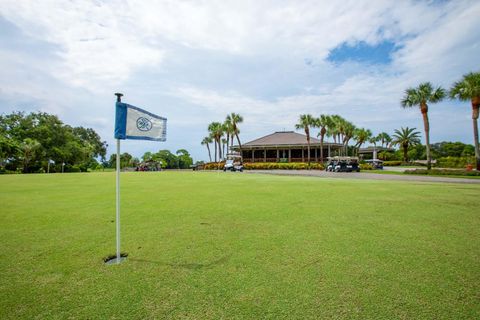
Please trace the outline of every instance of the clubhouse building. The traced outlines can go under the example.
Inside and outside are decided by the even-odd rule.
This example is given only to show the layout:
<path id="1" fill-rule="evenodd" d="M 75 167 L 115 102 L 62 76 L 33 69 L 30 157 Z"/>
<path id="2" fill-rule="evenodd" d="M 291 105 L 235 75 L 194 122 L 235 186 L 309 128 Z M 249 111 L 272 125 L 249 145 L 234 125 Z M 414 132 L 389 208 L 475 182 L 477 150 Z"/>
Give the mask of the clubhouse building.
<path id="1" fill-rule="evenodd" d="M 242 145 L 242 154 L 243 162 L 304 162 L 308 161 L 308 147 L 306 135 L 297 133 L 292 131 L 283 131 L 281 132 L 275 132 L 271 134 L 248 142 Z M 321 162 L 320 140 L 310 136 L 310 157 L 312 162 Z M 339 150 L 342 148 L 342 144 L 323 141 L 323 156 L 325 161 L 327 157 L 337 155 Z M 234 145 L 231 150 L 240 151 L 239 145 Z"/>

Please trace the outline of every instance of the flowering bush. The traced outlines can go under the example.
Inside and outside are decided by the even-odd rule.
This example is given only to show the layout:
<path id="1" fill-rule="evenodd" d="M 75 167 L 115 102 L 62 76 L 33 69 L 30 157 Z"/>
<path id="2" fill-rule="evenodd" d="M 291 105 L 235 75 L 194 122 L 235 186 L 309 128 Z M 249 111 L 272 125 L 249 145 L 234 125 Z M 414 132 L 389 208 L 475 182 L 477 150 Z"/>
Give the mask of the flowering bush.
<path id="1" fill-rule="evenodd" d="M 365 163 L 361 163 L 359 166 L 360 169 L 363 170 L 373 170 L 374 168 L 371 164 Z"/>
<path id="2" fill-rule="evenodd" d="M 309 169 L 308 163 L 244 163 L 244 169 L 249 170 L 273 170 L 277 169 L 290 170 L 302 170 Z M 319 170 L 324 170 L 323 164 L 317 163 L 310 163 L 310 169 Z"/>

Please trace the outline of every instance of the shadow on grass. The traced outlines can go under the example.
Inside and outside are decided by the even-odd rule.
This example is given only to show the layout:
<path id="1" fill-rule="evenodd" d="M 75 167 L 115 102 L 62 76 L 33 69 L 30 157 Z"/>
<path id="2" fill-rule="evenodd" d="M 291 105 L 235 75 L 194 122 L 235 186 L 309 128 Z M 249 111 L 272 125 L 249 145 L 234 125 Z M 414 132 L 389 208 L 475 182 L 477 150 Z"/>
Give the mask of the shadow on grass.
<path id="1" fill-rule="evenodd" d="M 159 261 L 144 259 L 129 258 L 129 261 L 145 263 L 150 263 L 167 266 L 178 269 L 182 269 L 197 270 L 207 268 L 211 268 L 217 265 L 218 265 L 222 264 L 226 262 L 230 259 L 230 255 L 228 255 L 220 258 L 209 263 L 170 263 Z"/>

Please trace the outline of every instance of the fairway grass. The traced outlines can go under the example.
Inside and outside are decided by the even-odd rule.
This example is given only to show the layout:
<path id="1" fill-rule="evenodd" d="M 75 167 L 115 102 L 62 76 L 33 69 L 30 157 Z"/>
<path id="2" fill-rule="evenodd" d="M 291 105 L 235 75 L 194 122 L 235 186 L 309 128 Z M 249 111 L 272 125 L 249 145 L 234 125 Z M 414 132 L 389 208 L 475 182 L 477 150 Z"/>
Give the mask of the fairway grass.
<path id="1" fill-rule="evenodd" d="M 48 319 L 52 318 L 97 319 L 109 318 L 122 319 L 265 319 L 480 319 L 480 231 L 479 186 L 453 184 L 331 179 L 203 172 L 142 172 L 122 173 L 122 250 L 130 255 L 122 265 L 106 266 L 101 258 L 115 252 L 115 176 L 112 172 L 80 174 L 0 175 L 0 319 Z"/>

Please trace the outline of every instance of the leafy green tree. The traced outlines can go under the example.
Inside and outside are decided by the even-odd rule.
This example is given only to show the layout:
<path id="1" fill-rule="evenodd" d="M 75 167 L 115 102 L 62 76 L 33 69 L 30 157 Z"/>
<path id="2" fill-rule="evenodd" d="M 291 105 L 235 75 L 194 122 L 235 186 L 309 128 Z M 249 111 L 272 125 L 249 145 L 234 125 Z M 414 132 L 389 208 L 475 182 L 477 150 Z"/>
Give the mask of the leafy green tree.
<path id="1" fill-rule="evenodd" d="M 471 101 L 472 109 L 472 117 L 473 127 L 474 143 L 476 163 L 476 169 L 480 171 L 480 150 L 479 141 L 478 122 L 480 106 L 480 72 L 472 73 L 474 72 L 464 75 L 462 80 L 454 83 L 449 93 L 451 98 L 456 99 L 463 101 Z"/>
<path id="2" fill-rule="evenodd" d="M 125 153 L 120 154 L 120 167 L 123 168 L 130 167 L 134 166 L 133 161 L 133 156 L 130 154 L 125 152 Z M 110 168 L 116 168 L 116 154 L 112 154 L 109 159 L 108 163 Z"/>
<path id="3" fill-rule="evenodd" d="M 21 153 L 23 162 L 23 173 L 27 173 L 29 168 L 29 164 L 33 158 L 37 155 L 41 148 L 41 144 L 36 140 L 28 138 L 26 138 L 20 146 Z"/>
<path id="4" fill-rule="evenodd" d="M 5 161 L 10 159 L 17 155 L 19 151 L 19 146 L 15 141 L 8 139 L 4 136 L 0 135 L 0 167 L 3 167 Z"/>
<path id="5" fill-rule="evenodd" d="M 444 89 L 440 87 L 434 89 L 431 83 L 427 82 L 421 84 L 415 88 L 409 88 L 405 91 L 405 95 L 401 101 L 402 108 L 410 108 L 415 106 L 419 106 L 423 118 L 425 134 L 426 143 L 427 165 L 427 169 L 430 170 L 431 168 L 430 140 L 429 135 L 428 103 L 436 103 L 441 101 L 445 97 L 446 93 Z"/>
<path id="6" fill-rule="evenodd" d="M 193 160 L 188 151 L 184 149 L 180 149 L 176 151 L 179 167 L 180 169 L 184 169 L 191 168 L 189 167 L 193 164 Z"/>
<path id="7" fill-rule="evenodd" d="M 403 128 L 402 126 L 401 130 L 396 129 L 393 135 L 393 139 L 392 143 L 395 145 L 399 145 L 403 151 L 403 161 L 406 162 L 408 161 L 408 153 L 409 147 L 415 145 L 420 144 L 420 132 L 416 131 L 415 132 L 416 128 L 407 128 L 409 127 Z"/>
<path id="8" fill-rule="evenodd" d="M 106 143 L 102 142 L 98 134 L 92 129 L 79 127 L 75 128 L 65 124 L 56 116 L 41 112 L 26 114 L 22 112 L 15 112 L 5 115 L 0 115 L 0 141 L 9 141 L 9 144 L 2 143 L 0 154 L 4 159 L 8 159 L 9 165 L 14 170 L 21 167 L 26 172 L 32 172 L 41 168 L 46 169 L 49 160 L 53 160 L 56 164 L 66 163 L 68 167 L 79 166 L 85 169 L 92 165 L 96 165 L 94 158 L 99 157 L 104 158 L 106 154 Z M 34 155 L 25 162 L 25 153 L 21 150 L 20 146 L 22 146 L 24 151 L 29 148 L 29 144 L 26 139 L 36 140 L 40 145 L 35 151 Z"/>
<path id="9" fill-rule="evenodd" d="M 153 160 L 152 159 L 154 155 L 152 152 L 145 152 L 143 156 L 142 157 L 142 161 L 144 161 L 144 162 L 149 160 Z"/>
<path id="10" fill-rule="evenodd" d="M 172 169 L 178 168 L 178 160 L 176 155 L 171 153 L 169 150 L 161 150 L 154 154 L 153 159 L 153 160 L 160 161 L 162 162 L 162 166 L 163 168 Z"/>
<path id="11" fill-rule="evenodd" d="M 444 141 L 439 143 L 432 144 L 432 153 L 436 158 L 445 157 L 467 157 L 475 155 L 474 145 L 465 144 L 460 142 L 448 142 Z"/>

